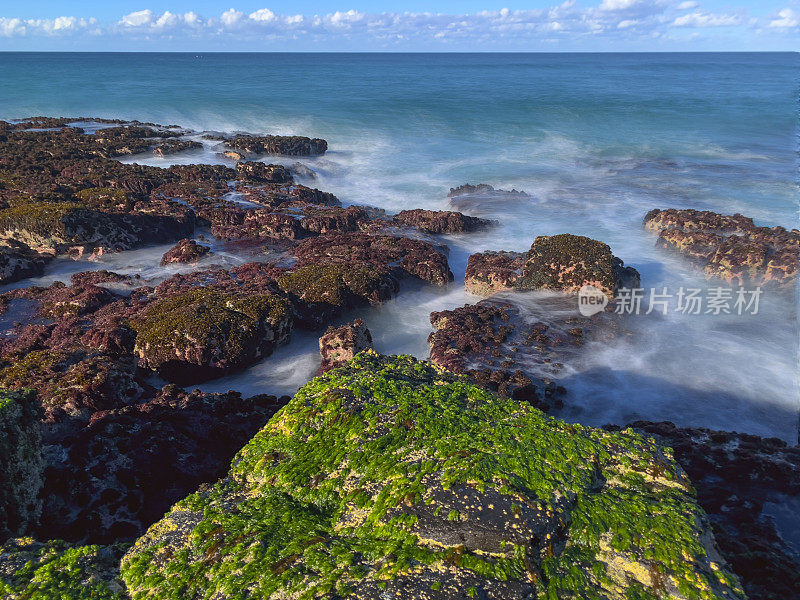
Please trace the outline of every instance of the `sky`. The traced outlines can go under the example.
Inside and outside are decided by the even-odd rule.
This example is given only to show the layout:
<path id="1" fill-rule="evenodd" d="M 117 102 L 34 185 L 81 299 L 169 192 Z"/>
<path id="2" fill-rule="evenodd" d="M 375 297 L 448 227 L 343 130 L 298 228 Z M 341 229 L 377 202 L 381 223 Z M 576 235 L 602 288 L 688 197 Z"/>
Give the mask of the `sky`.
<path id="1" fill-rule="evenodd" d="M 39 1 L 0 0 L 0 51 L 288 51 L 402 51 L 406 52 L 499 51 L 548 52 L 573 51 L 607 52 L 618 51 L 800 51 L 800 0 L 573 0 L 493 1 L 487 0 L 386 2 L 379 0 L 298 1 L 228 0 L 223 4 L 206 0 L 126 0 L 115 2 L 88 0 L 78 3 Z"/>

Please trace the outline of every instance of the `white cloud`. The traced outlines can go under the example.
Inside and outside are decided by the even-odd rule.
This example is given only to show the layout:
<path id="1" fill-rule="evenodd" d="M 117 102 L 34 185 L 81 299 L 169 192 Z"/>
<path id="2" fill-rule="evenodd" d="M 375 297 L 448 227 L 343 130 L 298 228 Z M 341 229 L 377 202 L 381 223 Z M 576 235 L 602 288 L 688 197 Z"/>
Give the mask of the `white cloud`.
<path id="1" fill-rule="evenodd" d="M 598 8 L 602 11 L 617 11 L 629 9 L 639 4 L 640 0 L 603 0 Z"/>
<path id="2" fill-rule="evenodd" d="M 240 22 L 244 18 L 244 13 L 238 11 L 231 7 L 230 9 L 222 13 L 220 19 L 224 25 L 228 26 L 232 26 Z"/>
<path id="3" fill-rule="evenodd" d="M 262 8 L 250 14 L 249 17 L 251 20 L 262 23 L 268 23 L 276 20 L 277 18 L 275 14 L 270 9 L 266 8 Z"/>
<path id="4" fill-rule="evenodd" d="M 174 27 L 179 21 L 179 17 L 169 11 L 165 11 L 155 22 L 153 26 L 161 29 Z"/>
<path id="5" fill-rule="evenodd" d="M 297 15 L 289 16 L 285 17 L 285 22 L 290 25 L 297 25 L 303 23 L 304 19 L 303 15 L 299 14 L 295 14 Z"/>
<path id="6" fill-rule="evenodd" d="M 672 25 L 676 27 L 692 27 L 699 28 L 710 27 L 733 26 L 741 24 L 742 20 L 740 16 L 721 14 L 718 15 L 707 13 L 698 12 L 691 13 L 678 17 L 673 21 Z"/>
<path id="7" fill-rule="evenodd" d="M 632 27 L 637 25 L 639 21 L 635 20 L 622 20 L 617 24 L 617 28 L 620 29 L 624 29 Z"/>
<path id="8" fill-rule="evenodd" d="M 149 8 L 144 10 L 136 11 L 123 16 L 120 22 L 124 25 L 130 27 L 138 27 L 150 24 L 154 18 L 154 13 Z"/>
<path id="9" fill-rule="evenodd" d="M 26 29 L 21 19 L 17 18 L 12 18 L 0 17 L 0 35 L 8 37 L 16 35 L 23 35 L 26 33 Z"/>
<path id="10" fill-rule="evenodd" d="M 688 1 L 681 2 L 677 7 L 678 10 L 689 10 L 695 8 L 699 6 L 699 3 L 693 0 L 686 0 Z"/>
<path id="11" fill-rule="evenodd" d="M 800 22 L 798 19 L 798 15 L 790 8 L 784 8 L 777 13 L 779 18 L 770 20 L 769 27 L 783 29 L 797 27 Z"/>

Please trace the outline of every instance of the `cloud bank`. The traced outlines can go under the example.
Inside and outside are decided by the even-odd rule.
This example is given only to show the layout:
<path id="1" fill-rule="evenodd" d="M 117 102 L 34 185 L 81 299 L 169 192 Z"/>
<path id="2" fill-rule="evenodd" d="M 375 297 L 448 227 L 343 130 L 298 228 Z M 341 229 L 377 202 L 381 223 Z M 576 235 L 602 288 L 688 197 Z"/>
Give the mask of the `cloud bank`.
<path id="1" fill-rule="evenodd" d="M 59 41 L 62 46 L 69 46 L 70 41 L 107 40 L 116 45 L 139 42 L 155 44 L 157 49 L 170 49 L 191 42 L 206 42 L 218 48 L 308 50 L 320 49 L 449 50 L 475 49 L 557 50 L 582 44 L 608 50 L 649 43 L 658 46 L 659 42 L 690 43 L 694 40 L 717 41 L 722 45 L 740 35 L 773 40 L 782 35 L 790 45 L 800 38 L 800 10 L 792 6 L 779 7 L 758 17 L 749 15 L 745 8 L 732 8 L 723 12 L 707 11 L 697 1 L 641 0 L 603 0 L 595 6 L 580 6 L 573 0 L 568 1 L 544 9 L 483 11 L 467 14 L 450 14 L 401 12 L 367 13 L 351 10 L 336 11 L 325 14 L 278 14 L 266 7 L 250 12 L 244 12 L 232 7 L 216 15 L 202 15 L 195 12 L 156 12 L 147 8 L 120 15 L 117 21 L 101 22 L 93 17 L 59 16 L 49 19 L 33 19 L 16 16 L 0 16 L 0 43 L 4 49 L 14 49 L 14 41 L 35 45 L 36 41 Z"/>

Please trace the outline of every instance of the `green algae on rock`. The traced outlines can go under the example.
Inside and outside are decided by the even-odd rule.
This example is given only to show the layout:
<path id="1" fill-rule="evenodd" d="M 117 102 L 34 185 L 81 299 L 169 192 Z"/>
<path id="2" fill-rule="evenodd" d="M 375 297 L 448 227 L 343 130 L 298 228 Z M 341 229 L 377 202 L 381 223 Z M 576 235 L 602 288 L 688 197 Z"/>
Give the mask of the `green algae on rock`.
<path id="1" fill-rule="evenodd" d="M 228 477 L 182 500 L 141 538 L 122 560 L 122 576 L 133 599 L 222 599 L 389 598 L 442 599 L 472 597 L 509 600 L 514 598 L 683 599 L 719 600 L 745 597 L 735 577 L 726 571 L 692 487 L 667 450 L 629 430 L 613 433 L 558 421 L 525 404 L 500 397 L 432 365 L 409 357 L 383 357 L 369 351 L 357 355 L 351 362 L 309 382 L 234 459 Z"/>
<path id="2" fill-rule="evenodd" d="M 143 366 L 158 372 L 163 377 L 176 383 L 197 381 L 212 378 L 248 365 L 273 352 L 276 346 L 288 339 L 293 323 L 289 302 L 284 299 L 270 294 L 243 295 L 211 288 L 196 288 L 181 294 L 158 300 L 146 309 L 143 315 L 131 323 L 137 334 L 135 350 Z"/>
<path id="3" fill-rule="evenodd" d="M 9 541 L 0 547 L 0 597 L 9 600 L 124 600 L 128 597 L 119 578 L 119 560 L 125 548 L 119 545 L 105 547 L 97 546 L 72 546 L 59 540 L 41 543 L 29 538 L 20 538 Z"/>
<path id="4" fill-rule="evenodd" d="M 36 523 L 41 509 L 41 501 L 38 496 L 43 480 L 44 460 L 42 456 L 41 435 L 39 424 L 39 413 L 34 392 L 28 390 L 16 391 L 0 390 L 0 542 L 11 536 L 23 534 L 30 526 Z"/>

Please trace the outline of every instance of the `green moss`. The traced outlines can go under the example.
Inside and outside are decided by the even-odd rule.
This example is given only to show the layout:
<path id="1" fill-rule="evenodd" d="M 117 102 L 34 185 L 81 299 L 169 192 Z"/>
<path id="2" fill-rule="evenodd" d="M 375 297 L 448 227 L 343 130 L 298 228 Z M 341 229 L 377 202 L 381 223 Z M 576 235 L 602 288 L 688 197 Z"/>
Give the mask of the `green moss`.
<path id="1" fill-rule="evenodd" d="M 116 209 L 131 210 L 133 207 L 133 202 L 122 189 L 114 188 L 109 188 L 89 188 L 78 191 L 75 195 L 78 200 L 86 207 L 100 210 L 118 210 Z"/>
<path id="2" fill-rule="evenodd" d="M 7 208 L 0 210 L 0 231 L 25 231 L 44 238 L 55 237 L 62 237 L 66 235 L 65 219 L 73 212 L 81 207 L 79 203 L 67 202 L 55 202 L 30 200 L 17 202 Z"/>
<path id="3" fill-rule="evenodd" d="M 308 303 L 325 303 L 337 306 L 345 306 L 351 297 L 363 299 L 369 298 L 374 291 L 381 287 L 383 280 L 381 273 L 371 268 L 343 263 L 339 264 L 308 265 L 290 273 L 282 275 L 278 280 L 278 284 L 281 289 L 298 297 Z"/>
<path id="4" fill-rule="evenodd" d="M 123 551 L 122 547 L 103 548 L 96 546 L 86 546 L 72 547 L 63 542 L 57 541 L 38 543 L 28 538 L 11 541 L 0 547 L 0 597 L 11 600 L 122 600 L 127 597 L 117 579 L 118 573 L 117 561 Z"/>
<path id="5" fill-rule="evenodd" d="M 31 385 L 34 380 L 49 373 L 66 358 L 63 354 L 49 350 L 42 350 L 30 352 L 21 357 L 13 357 L 8 366 L 0 370 L 0 386 L 15 388 Z"/>
<path id="6" fill-rule="evenodd" d="M 703 515 L 671 457 L 650 441 L 630 432 L 612 433 L 559 422 L 524 404 L 499 397 L 460 378 L 409 357 L 387 358 L 367 351 L 343 367 L 310 381 L 235 458 L 227 479 L 182 501 L 141 539 L 123 561 L 123 576 L 135 599 L 225 598 L 318 598 L 352 592 L 356 597 L 371 585 L 390 590 L 393 580 L 418 581 L 427 589 L 462 578 L 479 591 L 475 578 L 532 586 L 540 598 L 658 598 L 662 595 L 648 569 L 656 568 L 674 588 L 682 587 L 686 598 L 713 600 L 735 596 L 722 594 L 701 542 Z M 654 581 L 640 590 L 626 581 L 648 576 Z M 449 542 L 451 530 L 466 538 L 464 544 Z M 476 529 L 485 533 L 469 542 Z"/>

